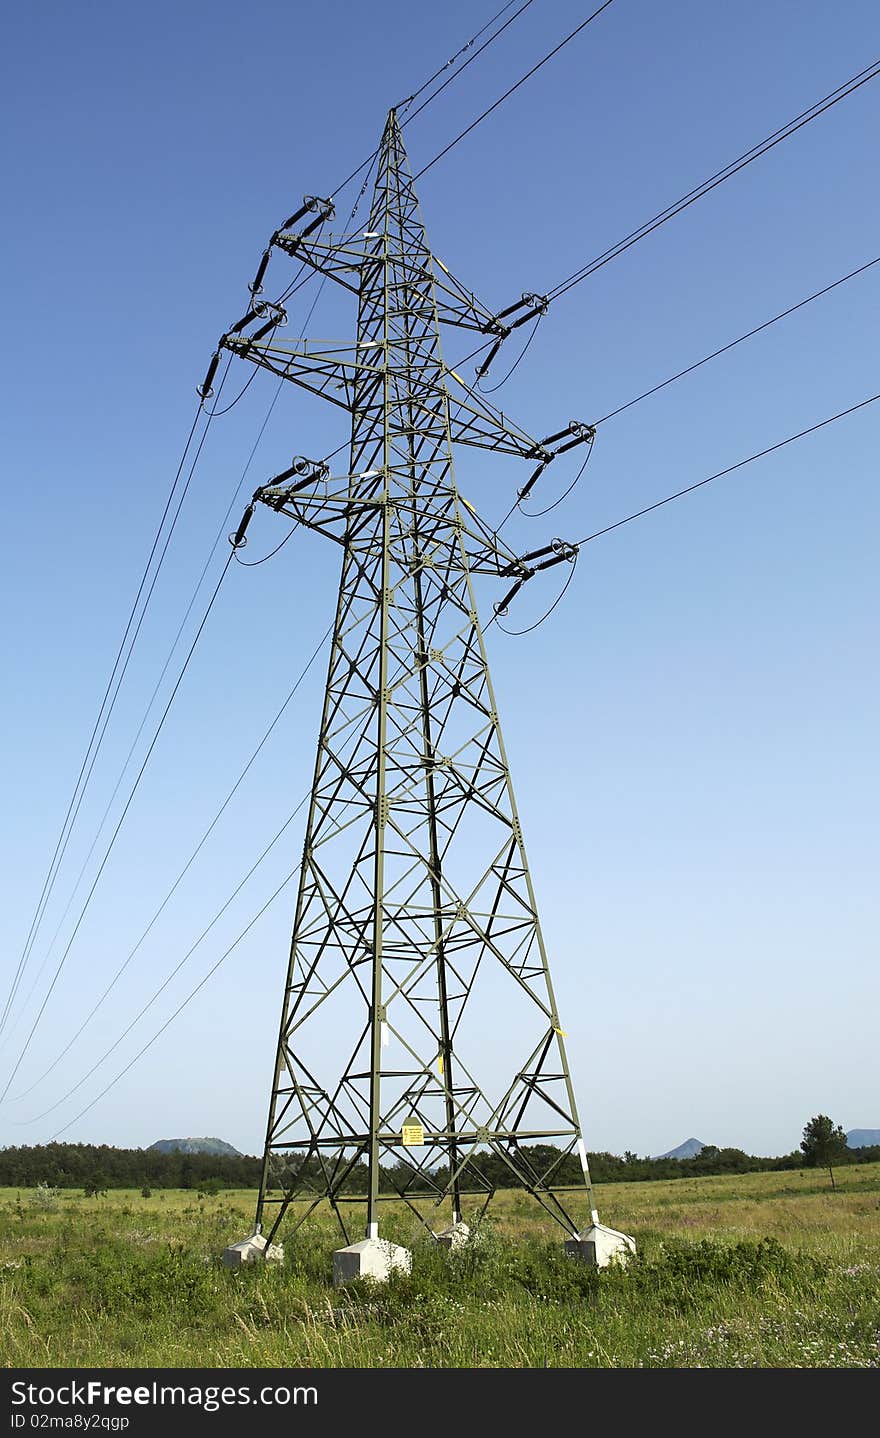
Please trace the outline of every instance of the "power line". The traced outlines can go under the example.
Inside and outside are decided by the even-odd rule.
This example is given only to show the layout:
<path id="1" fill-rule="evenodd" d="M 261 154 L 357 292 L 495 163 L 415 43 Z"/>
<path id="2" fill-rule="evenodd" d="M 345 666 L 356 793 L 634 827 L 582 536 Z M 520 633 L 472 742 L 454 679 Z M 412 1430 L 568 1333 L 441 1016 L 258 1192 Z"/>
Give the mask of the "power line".
<path id="1" fill-rule="evenodd" d="M 401 129 L 407 125 L 442 93 L 490 45 L 530 6 L 532 0 L 527 1 L 471 56 L 410 115 L 401 120 Z M 509 9 L 514 0 L 510 0 L 510 4 L 505 5 L 488 21 L 442 66 L 416 91 L 406 101 L 400 102 L 402 109 L 418 97 L 441 75 L 472 47 L 476 40 Z M 376 147 L 352 172 L 329 193 L 334 199 L 376 159 L 380 147 Z"/>
<path id="2" fill-rule="evenodd" d="M 551 59 L 556 55 L 588 25 L 610 6 L 613 0 L 604 0 L 604 3 L 583 21 L 507 90 L 504 94 L 485 110 L 439 152 L 414 176 L 414 180 L 420 179 L 426 172 L 493 112 Z"/>
<path id="3" fill-rule="evenodd" d="M 211 547 L 199 578 L 197 582 L 187 608 L 179 626 L 174 640 L 172 644 L 151 696 L 148 702 L 136 734 L 123 765 L 118 779 L 97 830 L 96 834 L 74 886 L 70 899 L 65 909 L 49 947 L 49 949 L 25 1001 L 24 1009 L 26 1009 L 32 995 L 38 984 L 55 942 L 66 917 L 69 911 L 75 895 L 99 837 L 111 809 L 112 805 L 120 786 L 126 770 L 136 747 L 138 741 L 142 732 L 150 711 L 158 693 L 184 628 L 194 605 L 197 596 L 209 567 L 211 560 L 224 533 L 234 506 L 240 494 L 255 454 L 276 404 L 281 392 L 283 385 L 283 377 L 279 379 L 276 389 L 263 420 L 239 480 L 237 487 L 227 508 L 226 513 Z M 326 281 L 326 276 L 322 281 L 320 286 L 312 301 L 304 321 L 304 327 L 308 325 L 319 301 Z M 146 605 L 149 601 L 151 595 L 158 575 L 158 568 L 155 575 L 154 573 L 153 581 L 145 602 L 145 607 L 141 614 L 135 634 L 132 643 L 132 647 L 136 639 L 146 611 Z M 191 479 L 201 451 L 201 446 L 204 442 L 205 434 L 203 433 L 202 440 L 193 462 L 187 482 L 187 488 Z M 354 218 L 364 192 L 364 187 L 363 187 L 353 206 L 349 218 L 350 221 Z M 227 376 L 231 360 L 231 354 L 218 387 L 218 400 Z M 126 668 L 131 655 L 131 649 L 129 653 L 125 666 L 119 680 L 113 702 L 114 702 Z M 186 490 L 185 488 L 175 516 L 175 522 L 180 511 L 180 507 L 185 496 Z M 215 399 L 215 405 L 213 410 L 208 412 L 208 416 L 209 420 L 217 412 L 216 407 L 217 402 Z M 76 818 L 82 799 L 84 792 L 84 788 L 81 794 L 78 805 L 73 817 Z M 170 532 L 166 541 L 165 548 L 160 559 L 160 566 L 170 539 Z M 92 764 L 86 777 L 87 781 L 94 766 L 96 754 L 92 760 Z M 106 730 L 106 726 L 109 721 L 109 711 L 106 719 L 105 719 L 104 730 Z M 42 1013 L 46 1000 L 48 1000 L 49 994 L 47 994 L 43 1006 L 39 1012 Z M 232 404 L 234 405 L 244 392 L 243 390 Z M 293 532 L 292 530 L 283 542 L 290 538 Z M 75 937 L 76 928 L 71 938 L 71 943 Z M 70 946 L 68 943 L 68 948 L 65 952 L 65 958 Z M 182 672 L 177 682 L 179 683 L 182 677 Z M 233 557 L 238 557 L 233 550 Z M 3 1095 L 0 1095 L 0 1099 L 5 1096 L 5 1090 Z M 226 409 L 218 412 L 225 413 Z M 39 1021 L 39 1013 L 36 1020 Z M 300 270 L 305 267 L 301 265 Z M 228 405 L 227 409 L 233 407 Z M 163 719 L 160 723 L 165 721 L 163 715 Z M 278 548 L 283 547 L 279 545 Z"/>
<path id="4" fill-rule="evenodd" d="M 594 423 L 597 427 L 691 373 L 811 303 L 880 263 L 880 255 L 820 289 L 681 370 L 614 409 Z"/>
<path id="5" fill-rule="evenodd" d="M 208 981 L 299 871 L 299 863 L 285 878 L 258 912 L 185 999 L 130 1061 L 105 1087 L 93 1100 L 53 1136 L 53 1140 L 68 1129 L 94 1107 L 125 1075 L 188 1005 L 201 989 Z"/>
<path id="6" fill-rule="evenodd" d="M 23 1006 L 25 1011 L 35 990 L 73 901 L 122 781 L 198 594 L 246 478 L 257 449 L 273 412 L 283 386 L 283 377 L 278 383 L 223 519 L 156 683 L 97 830 L 48 950 Z M 123 680 L 178 517 L 202 450 L 210 421 L 215 415 L 227 413 L 243 395 L 250 381 L 230 405 L 219 411 L 217 405 L 231 365 L 231 354 L 219 383 L 214 408 L 207 412 L 208 419 L 192 464 L 143 607 L 110 705 L 105 716 L 98 747 L 105 732 Z M 97 757 L 96 747 L 85 779 L 58 862 L 59 867 L 65 851 Z M 324 287 L 323 281 L 309 308 L 304 324 L 309 323 Z M 360 201 L 360 195 L 351 212 L 352 219 Z M 53 885 L 58 872 L 56 867 Z"/>
<path id="7" fill-rule="evenodd" d="M 880 392 L 784 439 L 692 485 L 686 487 L 640 510 L 577 541 L 580 547 L 722 477 L 738 470 L 880 400 Z M 52 1137 L 62 1134 L 93 1108 L 148 1050 L 204 986 L 237 945 L 291 880 L 299 871 L 301 865 L 297 865 L 214 965 L 172 1014 L 129 1062 L 91 1102 Z M 573 578 L 575 565 L 565 584 L 551 607 L 541 619 L 525 630 L 503 632 L 518 635 L 530 633 L 542 624 L 561 601 Z M 73 1093 L 73 1088 L 53 1108 L 57 1106 Z M 493 622 L 503 629 L 496 616 Z"/>
<path id="8" fill-rule="evenodd" d="M 210 423 L 208 417 L 188 476 L 133 635 L 124 662 L 123 657 L 140 603 L 202 411 L 200 406 L 196 414 L 170 489 L 165 504 L 117 652 L 46 876 L 0 1022 L 0 1034 L 6 1024 L 55 883 L 83 797 L 101 745 L 148 604 L 184 499 Z"/>
<path id="9" fill-rule="evenodd" d="M 90 758 L 86 754 L 87 764 L 84 775 L 81 769 L 78 796 L 74 795 L 75 803 L 68 811 L 69 824 L 65 820 L 67 831 L 60 842 L 60 848 L 56 850 L 57 860 L 45 891 L 42 910 L 29 938 L 24 963 L 20 968 L 14 990 L 10 997 L 10 1007 L 21 981 L 45 914 L 48 903 L 58 878 L 63 860 L 93 772 L 123 683 L 138 639 L 169 547 L 178 522 L 182 507 L 188 493 L 208 432 L 212 416 L 209 413 L 185 482 L 181 491 L 174 513 L 142 604 L 136 625 L 127 646 L 127 653 L 116 678 L 109 704 L 104 701 L 105 706 L 102 719 L 100 713 L 98 722 L 100 726 Z M 82 870 L 76 881 L 73 891 L 49 946 L 47 953 L 28 994 L 24 1007 L 25 1009 L 36 987 L 74 897 L 109 811 L 109 806 L 102 819 Z M 218 386 L 218 399 L 229 371 L 231 355 Z M 130 751 L 117 784 L 111 797 L 110 804 L 115 796 L 127 765 L 131 757 Z M 126 638 L 138 603 L 135 603 L 126 633 Z M 143 721 L 134 742 L 136 743 L 143 727 Z M 124 638 L 120 653 L 126 647 Z M 144 589 L 142 581 L 139 597 Z M 155 545 L 150 558 L 155 555 Z M 111 686 L 113 683 L 113 675 L 111 675 Z"/>
<path id="10" fill-rule="evenodd" d="M 326 630 L 220 806 L 149 922 L 102 994 L 72 1037 L 52 1062 L 28 1088 L 13 1096 L 15 1102 L 27 1097 L 54 1070 L 83 1032 L 94 1016 L 102 1006 L 150 933 L 208 839 L 286 711 L 322 650 L 333 629 L 332 623 Z"/>
<path id="11" fill-rule="evenodd" d="M 534 0 L 526 0 L 507 21 L 450 76 L 414 111 L 401 121 L 401 128 L 412 121 L 476 60 L 483 51 L 491 44 L 532 4 Z M 515 1 L 511 0 L 511 4 L 506 5 L 451 59 L 442 67 L 413 95 L 399 107 L 401 115 L 421 93 L 462 55 L 473 46 L 475 42 Z"/>
<path id="12" fill-rule="evenodd" d="M 734 464 L 645 507 L 577 541 L 578 547 L 586 544 L 711 483 L 742 468 L 880 400 L 880 392 L 782 440 Z"/>
<path id="13" fill-rule="evenodd" d="M 39 1009 L 17 1060 L 0 1096 L 0 1103 L 4 1100 L 33 1039 L 34 1034 L 60 975 L 124 821 L 166 720 L 232 560 L 231 551 L 191 645 L 182 668 L 173 688 L 153 737 L 112 835 L 94 880 L 74 926 L 72 934 L 57 966 L 48 990 Z"/>
<path id="14" fill-rule="evenodd" d="M 104 716 L 107 702 L 148 575 L 162 531 L 202 410 L 201 405 L 195 417 L 156 535 L 107 686 L 62 826 L 19 962 L 0 1020 L 0 1034 L 4 1028 L 15 1000 L 28 959 L 53 888 L 82 799 L 90 775 L 121 683 L 131 655 L 132 643 L 108 711 Z M 414 118 L 429 104 L 529 7 L 533 0 L 526 0 L 472 56 L 431 95 L 418 108 L 404 123 Z M 411 96 L 411 100 L 422 94 L 437 78 L 458 61 L 495 22 L 509 10 L 514 0 L 503 6 L 439 69 Z M 250 379 L 233 402 L 223 410 L 217 410 L 222 379 L 213 410 L 206 412 L 205 434 L 212 418 L 218 414 L 224 414 L 238 402 L 250 384 Z M 371 164 L 377 152 L 373 151 L 332 193 L 337 194 L 353 179 Z M 103 717 L 104 723 L 95 752 L 90 754 Z M 88 767 L 89 771 L 83 784 L 83 777 Z M 196 459 L 201 451 L 200 444 Z"/>
<path id="15" fill-rule="evenodd" d="M 854 406 L 849 410 L 843 411 L 839 414 L 822 421 L 818 424 L 814 426 L 807 430 L 802 431 L 798 434 L 790 437 L 787 439 L 780 442 L 776 445 L 772 446 L 768 449 L 760 452 L 760 454 L 755 455 L 751 456 L 746 460 L 740 461 L 739 464 L 730 467 L 729 469 L 718 472 L 718 473 L 707 478 L 694 485 L 690 486 L 683 490 L 677 492 L 676 494 L 669 496 L 653 505 L 649 506 L 645 509 L 642 510 L 637 513 L 617 522 L 615 525 L 609 526 L 605 529 L 597 532 L 596 534 L 590 536 L 585 540 L 579 542 L 585 543 L 594 538 L 598 538 L 600 534 L 608 533 L 610 529 L 616 528 L 623 524 L 630 522 L 634 519 L 640 517 L 644 514 L 649 512 L 655 508 L 658 508 L 665 504 L 670 502 L 674 499 L 678 498 L 687 493 L 691 492 L 695 489 L 700 487 L 713 481 L 714 479 L 722 477 L 722 475 L 728 474 L 734 470 L 739 468 L 746 464 L 753 462 L 753 461 L 766 455 L 783 446 L 793 442 L 796 439 L 802 438 L 807 434 L 811 433 L 818 429 L 823 427 L 823 426 L 831 423 L 835 420 L 841 418 L 857 409 L 861 408 L 865 405 L 872 403 L 875 399 L 880 398 L 880 396 L 875 396 L 870 399 L 861 402 L 861 404 Z M 425 173 L 425 170 L 429 169 L 432 165 L 446 153 L 462 138 L 472 129 L 484 118 L 495 109 L 511 94 L 533 74 L 538 69 L 551 58 L 555 54 L 561 49 L 564 44 L 568 43 L 568 41 L 574 37 L 587 24 L 611 4 L 611 0 L 606 0 L 606 4 L 600 7 L 594 14 L 590 16 L 588 20 L 584 21 L 581 26 L 580 26 L 558 46 L 546 56 L 523 77 L 516 85 L 497 101 L 474 122 L 454 140 L 447 146 L 445 150 L 440 152 L 427 166 L 425 166 L 423 170 L 418 173 L 421 175 Z M 714 358 L 718 355 L 726 351 L 726 349 L 731 348 L 736 344 L 742 342 L 742 340 L 749 337 L 753 334 L 758 333 L 761 329 L 765 328 L 770 324 L 775 323 L 777 319 L 779 319 L 794 311 L 790 309 L 790 310 L 783 312 L 783 314 L 779 316 L 774 317 L 774 319 L 770 321 L 766 322 L 766 324 L 758 327 L 756 330 L 750 331 L 748 335 L 742 336 L 737 340 L 730 343 L 730 345 L 726 346 L 721 350 L 714 352 L 713 355 L 706 357 L 695 365 L 690 367 L 686 370 L 680 372 L 666 381 L 664 381 L 662 385 L 656 386 L 652 391 L 646 391 L 644 395 L 638 397 L 634 400 L 629 402 L 629 404 L 633 404 L 638 402 L 641 398 L 645 398 L 648 394 L 656 392 L 657 389 L 662 388 L 666 384 L 672 383 L 676 379 L 681 377 L 685 374 L 691 372 L 691 370 L 699 367 L 699 365 L 706 363 L 709 359 Z M 830 108 L 830 105 L 836 103 L 838 99 L 845 98 L 845 94 L 852 93 L 852 90 L 856 88 L 861 84 L 866 83 L 867 78 L 873 78 L 875 73 L 880 73 L 880 67 L 878 67 L 873 74 L 867 75 L 863 78 L 859 80 L 858 85 L 853 85 L 852 85 L 850 89 L 846 90 L 844 94 L 837 94 L 834 99 L 830 100 L 829 103 L 824 106 L 823 109 L 815 110 L 814 106 L 815 113 L 808 115 L 806 119 L 799 118 L 801 123 L 797 125 L 793 128 L 789 128 L 785 134 L 780 134 L 777 138 L 773 140 L 772 144 L 779 143 L 782 138 L 787 138 L 788 134 L 794 133 L 795 129 L 801 127 L 801 124 L 806 124 L 812 118 L 816 118 L 818 114 L 823 113 L 825 109 Z M 591 268 L 587 267 L 584 273 L 580 273 L 575 277 L 570 277 L 568 281 L 564 281 L 562 285 L 553 291 L 554 295 L 560 295 L 566 292 L 567 289 L 572 287 L 573 284 L 579 283 L 581 279 L 586 278 L 586 273 L 592 272 Z M 737 172 L 736 168 L 732 168 L 728 167 L 728 171 L 722 174 L 721 178 L 717 179 L 716 183 L 722 183 L 724 178 L 729 178 L 732 174 Z M 834 288 L 834 286 L 829 286 L 826 290 L 820 291 L 817 295 L 811 296 L 806 300 L 801 302 L 801 304 L 793 307 L 793 309 L 801 308 L 801 305 L 808 303 L 814 298 L 818 297 L 818 294 L 823 294 L 827 292 L 827 289 Z M 765 148 L 771 148 L 771 145 L 767 144 L 763 149 L 759 149 L 756 153 L 750 155 L 750 158 L 744 161 L 743 163 L 751 163 L 751 159 L 757 158 L 759 153 L 763 153 Z M 701 196 L 698 194 L 694 194 L 693 197 L 687 200 L 687 203 L 692 203 L 694 198 L 698 198 Z M 664 219 L 660 219 L 657 223 L 663 223 L 665 218 L 672 218 L 671 213 L 664 216 Z M 701 189 L 700 193 L 708 193 L 708 189 Z M 514 15 L 506 24 L 512 23 L 512 20 L 516 18 Z M 183 676 L 182 672 L 178 681 L 178 685 Z M 845 281 L 841 280 L 835 282 L 835 285 Z M 630 407 L 628 405 L 620 407 L 621 409 Z M 861 269 L 860 271 L 854 271 L 853 274 L 861 273 Z M 736 167 L 739 168 L 743 168 L 742 163 Z M 845 280 L 853 276 L 852 275 L 844 277 Z M 648 233 L 651 231 L 647 228 L 644 233 Z M 612 417 L 611 415 L 603 417 L 606 419 Z M 682 204 L 678 207 L 685 208 L 684 204 Z M 620 412 L 619 410 L 612 412 L 615 414 Z M 167 1023 L 160 1031 L 164 1031 L 164 1027 L 167 1027 Z M 187 663 L 191 655 L 192 651 L 190 651 L 190 656 L 188 656 Z M 53 978 L 53 983 L 52 987 L 54 988 L 55 981 Z M 6 1090 L 4 1090 L 4 1097 L 6 1091 L 8 1091 L 8 1085 Z M 40 1014 L 37 1017 L 37 1023 L 39 1020 Z M 710 188 L 714 188 L 714 184 L 709 187 Z M 677 213 L 679 211 L 677 209 L 673 212 Z M 656 226 L 652 224 L 651 228 L 656 227 Z M 523 6 L 522 9 L 526 9 L 526 6 Z M 499 14 L 505 13 L 502 10 Z M 634 238 L 631 243 L 635 243 Z M 216 599 L 216 590 L 214 596 Z M 107 857 L 105 854 L 105 863 Z M 41 1014 L 43 1010 L 41 1008 L 40 1013 Z M 872 261 L 871 264 L 875 263 L 875 261 Z M 175 694 L 176 690 L 177 686 L 175 686 Z M 165 717 L 163 714 L 163 722 Z M 156 736 L 158 738 L 158 730 Z M 57 971 L 55 978 L 57 979 Z M 51 987 L 49 992 L 51 995 Z M 45 1008 L 45 1000 L 43 1006 Z M 608 261 L 603 260 L 603 263 Z M 506 9 L 510 7 L 503 7 Z M 521 13 L 519 10 L 517 14 Z M 494 23 L 490 21 L 489 24 Z M 868 267 L 866 265 L 863 269 Z M 570 581 L 571 575 L 569 578 L 569 583 Z M 213 598 L 211 602 L 213 605 Z M 155 737 L 153 742 L 155 744 Z M 111 841 L 111 848 L 112 846 L 112 839 Z M 99 871 L 99 878 L 100 876 L 100 869 Z M 176 1016 L 177 1015 L 173 1015 L 172 1018 Z M 475 56 L 471 58 L 477 58 Z M 557 604 L 559 601 L 557 598 Z M 210 610 L 210 604 L 209 606 L 209 612 Z M 149 759 L 149 753 L 147 757 Z M 214 970 L 210 971 L 214 973 Z M 152 1043 L 155 1040 L 151 1040 Z M 207 617 L 206 613 L 205 620 Z M 202 622 L 204 625 L 204 620 Z M 126 809 L 128 807 L 126 804 Z M 263 911 L 261 909 L 261 914 Z M 226 956 L 224 954 L 224 959 Z M 48 1000 L 49 995 L 47 995 Z M 21 1060 L 19 1058 L 19 1063 Z M 126 1069 L 124 1072 L 128 1071 Z M 448 81 L 445 83 L 449 83 Z M 638 237 L 642 237 L 641 235 Z M 152 744 L 151 749 L 152 751 Z M 179 1012 L 180 1010 L 176 1011 Z M 167 1021 L 170 1022 L 171 1020 Z M 112 683 L 112 677 L 111 680 Z M 166 711 L 167 714 L 167 708 Z M 161 723 L 160 726 L 161 729 Z M 124 813 L 123 816 L 124 819 Z M 114 836 L 115 839 L 115 833 Z M 103 869 L 103 863 L 102 866 Z"/>
<path id="16" fill-rule="evenodd" d="M 615 408 L 593 423 L 596 428 L 697 370 L 711 361 L 729 352 L 740 344 L 764 331 L 851 280 L 865 273 L 880 262 L 880 256 L 877 256 L 754 327 Z M 556 508 L 573 490 L 581 477 L 587 462 L 578 471 L 572 481 L 556 501 L 545 509 L 532 513 L 519 509 L 522 516 L 531 519 L 538 518 Z M 493 533 L 499 534 L 519 506 L 518 498 L 495 527 Z"/>
<path id="17" fill-rule="evenodd" d="M 558 298 L 695 202 L 709 193 L 758 158 L 792 135 L 880 74 L 880 61 L 874 61 L 872 65 L 861 71 L 720 170 L 590 262 L 546 292 L 549 300 Z"/>
<path id="18" fill-rule="evenodd" d="M 231 904 L 254 873 L 286 831 L 310 796 L 308 791 L 297 805 L 236 887 L 187 951 L 115 1041 L 81 1078 L 60 1098 L 42 1112 L 25 1123 L 38 1122 L 71 1098 L 117 1048 L 170 984 Z M 256 920 L 257 915 L 239 937 L 239 941 Z M 288 875 L 287 882 L 293 875 Z M 200 985 L 192 992 L 197 992 Z"/>

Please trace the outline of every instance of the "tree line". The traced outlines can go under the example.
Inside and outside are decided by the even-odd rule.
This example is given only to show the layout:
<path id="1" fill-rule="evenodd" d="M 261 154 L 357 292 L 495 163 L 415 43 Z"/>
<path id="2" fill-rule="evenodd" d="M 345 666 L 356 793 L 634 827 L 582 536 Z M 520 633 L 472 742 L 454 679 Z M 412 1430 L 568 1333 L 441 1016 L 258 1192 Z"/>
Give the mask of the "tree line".
<path id="1" fill-rule="evenodd" d="M 124 1188 L 215 1190 L 253 1188 L 259 1185 L 262 1160 L 256 1156 L 188 1153 L 67 1143 L 54 1144 L 0 1148 L 0 1188 L 34 1188 L 41 1184 L 62 1189 L 81 1189 L 93 1192 Z M 719 1148 L 709 1145 L 692 1159 L 644 1158 L 628 1151 L 621 1157 L 604 1151 L 589 1154 L 590 1173 L 597 1184 L 796 1169 L 825 1164 L 825 1157 L 808 1148 L 779 1157 L 752 1156 L 737 1148 Z M 475 1155 L 473 1172 L 462 1174 L 463 1188 L 516 1188 L 516 1176 L 501 1157 L 485 1151 Z M 417 1169 L 403 1161 L 382 1171 L 382 1187 L 386 1191 L 430 1192 L 434 1184 L 444 1182 L 448 1171 L 440 1166 L 429 1177 L 418 1174 Z M 292 1154 L 287 1164 L 306 1189 L 322 1186 L 318 1161 Z M 577 1186 L 583 1181 L 578 1156 L 570 1154 L 555 1166 L 553 1186 Z M 850 1150 L 838 1144 L 832 1161 L 836 1164 L 859 1164 L 880 1161 L 880 1146 Z M 520 1150 L 533 1171 L 544 1172 L 559 1152 L 544 1144 Z M 361 1163 L 353 1168 L 343 1188 L 351 1194 L 367 1191 L 367 1166 Z"/>

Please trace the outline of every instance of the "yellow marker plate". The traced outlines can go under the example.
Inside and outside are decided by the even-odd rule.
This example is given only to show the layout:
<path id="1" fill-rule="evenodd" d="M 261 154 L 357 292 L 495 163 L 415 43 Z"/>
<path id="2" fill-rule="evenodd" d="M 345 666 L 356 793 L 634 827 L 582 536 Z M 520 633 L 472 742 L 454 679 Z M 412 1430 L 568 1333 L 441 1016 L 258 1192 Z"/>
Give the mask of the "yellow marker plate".
<path id="1" fill-rule="evenodd" d="M 420 1146 L 424 1145 L 424 1127 L 420 1124 L 404 1124 L 401 1132 L 402 1142 L 404 1146 Z"/>

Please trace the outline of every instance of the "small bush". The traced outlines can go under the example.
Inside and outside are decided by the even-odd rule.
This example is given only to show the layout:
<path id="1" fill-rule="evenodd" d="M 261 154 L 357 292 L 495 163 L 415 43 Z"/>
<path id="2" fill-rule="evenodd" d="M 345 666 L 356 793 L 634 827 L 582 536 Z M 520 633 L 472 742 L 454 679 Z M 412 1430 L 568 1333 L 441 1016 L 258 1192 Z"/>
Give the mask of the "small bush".
<path id="1" fill-rule="evenodd" d="M 57 1202 L 59 1195 L 59 1189 L 45 1182 L 40 1182 L 37 1187 L 29 1196 L 29 1202 L 31 1207 L 46 1213 L 57 1211 Z"/>

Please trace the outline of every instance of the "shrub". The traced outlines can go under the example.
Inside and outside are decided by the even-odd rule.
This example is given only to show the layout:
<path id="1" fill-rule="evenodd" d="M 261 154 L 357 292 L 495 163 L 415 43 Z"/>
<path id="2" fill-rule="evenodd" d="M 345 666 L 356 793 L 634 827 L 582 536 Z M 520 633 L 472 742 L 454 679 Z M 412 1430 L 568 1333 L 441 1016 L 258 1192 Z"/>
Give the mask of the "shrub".
<path id="1" fill-rule="evenodd" d="M 51 1186 L 48 1182 L 43 1181 L 38 1184 L 36 1189 L 32 1191 L 29 1200 L 31 1206 L 43 1212 L 56 1212 L 59 1193 L 58 1187 Z"/>

